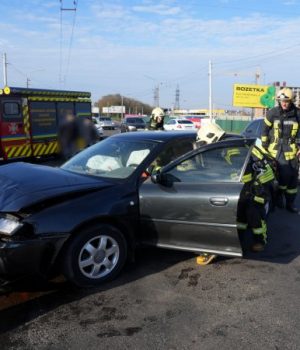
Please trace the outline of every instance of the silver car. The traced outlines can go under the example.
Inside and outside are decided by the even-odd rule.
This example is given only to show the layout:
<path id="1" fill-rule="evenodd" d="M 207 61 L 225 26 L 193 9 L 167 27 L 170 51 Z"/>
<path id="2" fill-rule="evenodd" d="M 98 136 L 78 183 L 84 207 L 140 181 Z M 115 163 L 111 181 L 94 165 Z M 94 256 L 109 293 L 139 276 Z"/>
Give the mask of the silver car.
<path id="1" fill-rule="evenodd" d="M 108 130 L 115 130 L 116 126 L 116 125 L 113 120 L 109 117 L 99 117 L 98 119 L 100 124 L 105 131 L 105 129 Z"/>

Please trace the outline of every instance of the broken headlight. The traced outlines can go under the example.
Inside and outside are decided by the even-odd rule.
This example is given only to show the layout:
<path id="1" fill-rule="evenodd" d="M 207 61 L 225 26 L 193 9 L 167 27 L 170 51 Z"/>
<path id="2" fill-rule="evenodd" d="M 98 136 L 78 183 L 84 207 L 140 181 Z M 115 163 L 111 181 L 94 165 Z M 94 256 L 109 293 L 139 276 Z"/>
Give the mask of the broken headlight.
<path id="1" fill-rule="evenodd" d="M 20 228 L 24 225 L 19 221 L 19 219 L 18 218 L 12 215 L 7 214 L 7 215 L 0 216 L 0 235 L 4 235 L 11 236 Z"/>

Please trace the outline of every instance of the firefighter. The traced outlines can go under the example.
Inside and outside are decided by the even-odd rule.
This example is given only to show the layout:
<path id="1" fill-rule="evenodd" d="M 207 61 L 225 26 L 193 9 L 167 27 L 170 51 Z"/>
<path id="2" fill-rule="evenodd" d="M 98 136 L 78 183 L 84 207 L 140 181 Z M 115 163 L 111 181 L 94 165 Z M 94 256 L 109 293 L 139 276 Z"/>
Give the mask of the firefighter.
<path id="1" fill-rule="evenodd" d="M 272 200 L 272 186 L 275 179 L 274 171 L 271 165 L 272 163 L 266 151 L 262 147 L 254 145 L 252 148 L 250 158 L 244 174 L 242 178 L 244 185 L 241 192 L 238 204 L 237 215 L 237 226 L 240 236 L 242 242 L 243 240 L 243 232 L 248 228 L 252 229 L 253 239 L 252 251 L 256 252 L 263 251 L 267 240 L 266 205 Z"/>
<path id="2" fill-rule="evenodd" d="M 149 130 L 163 130 L 164 118 L 164 111 L 159 107 L 157 107 L 153 109 L 151 114 Z"/>
<path id="3" fill-rule="evenodd" d="M 299 213 L 299 209 L 294 206 L 294 202 L 297 194 L 298 170 L 299 167 L 298 158 L 300 154 L 299 126 L 300 120 L 300 110 L 296 108 L 293 102 L 293 93 L 291 89 L 287 88 L 283 88 L 278 93 L 276 98 L 280 105 L 269 110 L 264 120 L 261 140 L 264 148 L 277 160 L 278 166 L 278 173 L 279 191 L 276 203 L 278 207 L 284 208 L 293 213 Z"/>

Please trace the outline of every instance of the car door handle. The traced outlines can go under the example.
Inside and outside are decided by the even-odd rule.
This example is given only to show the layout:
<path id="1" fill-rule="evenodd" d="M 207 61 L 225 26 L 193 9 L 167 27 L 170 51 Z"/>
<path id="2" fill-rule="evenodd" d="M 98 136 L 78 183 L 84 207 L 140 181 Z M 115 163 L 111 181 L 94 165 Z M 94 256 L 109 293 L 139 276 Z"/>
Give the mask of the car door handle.
<path id="1" fill-rule="evenodd" d="M 228 198 L 224 197 L 211 197 L 209 200 L 212 205 L 217 206 L 224 206 L 228 204 Z"/>

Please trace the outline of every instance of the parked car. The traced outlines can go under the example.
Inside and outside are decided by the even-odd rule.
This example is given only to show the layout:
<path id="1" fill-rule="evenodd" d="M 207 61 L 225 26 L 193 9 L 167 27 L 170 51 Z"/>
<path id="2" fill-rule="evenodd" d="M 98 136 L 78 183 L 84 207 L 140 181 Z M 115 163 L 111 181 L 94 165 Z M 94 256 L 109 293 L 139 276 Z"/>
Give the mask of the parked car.
<path id="1" fill-rule="evenodd" d="M 173 130 L 193 130 L 197 131 L 197 129 L 193 123 L 193 122 L 183 118 L 184 119 L 171 118 L 173 119 L 169 119 L 165 124 L 164 122 L 164 130 L 168 130 L 166 131 Z"/>
<path id="2" fill-rule="evenodd" d="M 115 122 L 109 117 L 105 117 L 101 116 L 98 120 L 99 120 L 100 124 L 104 130 L 115 130 L 116 126 Z"/>
<path id="3" fill-rule="evenodd" d="M 103 128 L 100 123 L 99 119 L 95 118 L 97 117 L 92 117 L 92 120 L 97 130 L 98 135 L 99 139 L 102 139 L 103 138 L 103 134 L 104 134 Z"/>
<path id="4" fill-rule="evenodd" d="M 141 117 L 126 117 L 122 122 L 120 126 L 120 129 L 121 133 L 126 132 L 141 130 L 145 130 L 146 126 L 146 124 L 143 118 Z"/>
<path id="5" fill-rule="evenodd" d="M 116 134 L 80 152 L 59 168 L 20 162 L 0 166 L 0 280 L 9 280 L 35 273 L 46 275 L 55 269 L 77 286 L 92 286 L 114 278 L 122 269 L 127 259 L 132 258 L 136 246 L 143 244 L 194 252 L 204 252 L 228 256 L 243 256 L 236 226 L 236 210 L 240 192 L 243 185 L 241 181 L 253 139 L 232 138 L 195 149 L 195 132 L 141 132 Z M 226 152 L 233 148 L 239 149 L 239 156 L 229 164 L 225 159 Z"/>
<path id="6" fill-rule="evenodd" d="M 259 118 L 250 122 L 245 128 L 242 132 L 241 134 L 246 137 L 253 137 L 260 138 L 261 136 L 263 123 L 264 119 L 263 118 Z"/>
<path id="7" fill-rule="evenodd" d="M 189 120 L 194 123 L 195 126 L 198 130 L 201 126 L 201 121 L 204 119 L 209 119 L 209 117 L 205 116 L 206 117 L 202 116 L 185 116 L 185 119 Z"/>

